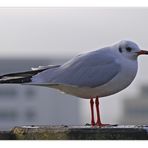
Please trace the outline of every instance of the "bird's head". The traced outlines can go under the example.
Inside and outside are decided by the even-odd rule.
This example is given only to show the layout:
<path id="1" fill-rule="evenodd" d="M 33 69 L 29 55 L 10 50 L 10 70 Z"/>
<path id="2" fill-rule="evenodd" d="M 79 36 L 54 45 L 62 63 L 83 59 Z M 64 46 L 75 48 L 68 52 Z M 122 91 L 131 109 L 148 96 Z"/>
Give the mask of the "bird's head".
<path id="1" fill-rule="evenodd" d="M 123 40 L 118 43 L 116 45 L 117 52 L 124 56 L 126 58 L 133 60 L 135 59 L 136 60 L 139 55 L 148 55 L 148 51 L 144 50 L 141 50 L 136 43 L 135 43 L 131 41 Z"/>

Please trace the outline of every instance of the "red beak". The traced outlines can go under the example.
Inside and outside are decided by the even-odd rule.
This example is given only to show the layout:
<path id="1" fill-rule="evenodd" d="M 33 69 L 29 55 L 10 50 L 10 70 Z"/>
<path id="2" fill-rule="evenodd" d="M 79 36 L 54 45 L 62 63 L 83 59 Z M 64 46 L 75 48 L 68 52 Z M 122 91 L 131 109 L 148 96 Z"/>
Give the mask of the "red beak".
<path id="1" fill-rule="evenodd" d="M 148 51 L 144 50 L 139 50 L 141 51 L 137 52 L 138 56 L 141 55 L 145 55 L 143 54 L 148 55 Z"/>

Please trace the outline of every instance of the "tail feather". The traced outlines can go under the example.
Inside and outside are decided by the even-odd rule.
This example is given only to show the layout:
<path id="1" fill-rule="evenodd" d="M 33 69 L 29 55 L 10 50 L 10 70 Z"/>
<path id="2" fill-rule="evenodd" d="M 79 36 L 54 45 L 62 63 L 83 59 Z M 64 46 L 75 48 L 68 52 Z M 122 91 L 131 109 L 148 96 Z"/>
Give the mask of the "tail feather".
<path id="1" fill-rule="evenodd" d="M 48 69 L 55 68 L 55 67 L 59 67 L 59 65 L 55 66 L 47 66 L 44 68 L 38 68 L 34 70 L 22 72 L 17 73 L 13 73 L 7 74 L 0 76 L 0 82 L 1 84 L 12 83 L 17 83 L 15 84 L 24 83 L 28 83 L 32 81 L 31 78 L 35 75 L 39 73 Z"/>
<path id="2" fill-rule="evenodd" d="M 0 76 L 0 83 L 26 83 L 31 82 L 31 80 L 32 76 L 33 76 L 47 69 L 43 69 L 41 70 L 27 71 L 26 72 L 12 73 Z"/>

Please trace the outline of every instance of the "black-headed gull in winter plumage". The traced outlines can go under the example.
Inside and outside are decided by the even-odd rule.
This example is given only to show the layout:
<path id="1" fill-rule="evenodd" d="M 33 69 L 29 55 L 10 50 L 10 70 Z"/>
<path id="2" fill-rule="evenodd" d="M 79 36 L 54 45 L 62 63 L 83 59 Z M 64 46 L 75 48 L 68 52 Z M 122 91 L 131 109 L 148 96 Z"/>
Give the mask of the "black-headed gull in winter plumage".
<path id="1" fill-rule="evenodd" d="M 111 95 L 119 92 L 129 86 L 134 79 L 137 73 L 138 64 L 137 62 L 137 58 L 139 55 L 148 54 L 148 51 L 141 50 L 135 42 L 129 41 L 124 40 L 111 46 L 80 54 L 70 60 L 64 64 L 60 65 L 39 66 L 38 68 L 34 68 L 30 71 L 23 72 L 17 73 L 13 73 L 0 76 L 0 83 L 6 83 L 32 85 L 46 86 L 52 88 L 54 88 L 66 93 L 79 97 L 83 98 L 90 99 L 91 113 L 91 125 L 103 126 L 107 124 L 102 124 L 100 119 L 99 104 L 99 98 Z M 97 120 L 95 123 L 94 116 L 94 103 L 93 98 L 96 98 L 95 102 L 97 115 Z"/>

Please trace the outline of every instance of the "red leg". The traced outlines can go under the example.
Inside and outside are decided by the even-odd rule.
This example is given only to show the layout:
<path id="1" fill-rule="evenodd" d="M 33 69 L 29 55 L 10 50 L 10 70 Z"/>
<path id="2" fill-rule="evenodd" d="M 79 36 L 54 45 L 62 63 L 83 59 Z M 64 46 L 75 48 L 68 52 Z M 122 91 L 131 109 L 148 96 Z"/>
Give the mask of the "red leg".
<path id="1" fill-rule="evenodd" d="M 95 125 L 94 116 L 94 102 L 92 97 L 90 100 L 91 113 L 91 125 L 94 126 Z"/>
<path id="2" fill-rule="evenodd" d="M 97 120 L 96 125 L 101 127 L 102 126 L 107 126 L 109 124 L 102 124 L 101 121 L 100 116 L 99 103 L 99 97 L 97 95 L 95 102 L 97 115 Z"/>
<path id="3" fill-rule="evenodd" d="M 96 125 L 101 126 L 102 125 L 100 117 L 99 102 L 99 99 L 97 95 L 95 102 L 97 115 L 97 120 Z"/>

